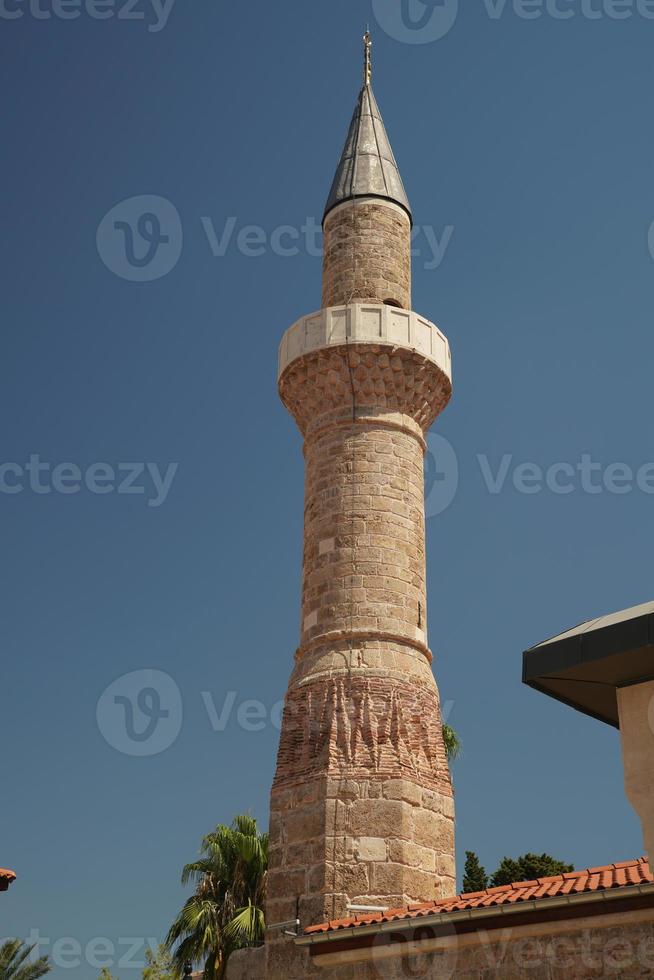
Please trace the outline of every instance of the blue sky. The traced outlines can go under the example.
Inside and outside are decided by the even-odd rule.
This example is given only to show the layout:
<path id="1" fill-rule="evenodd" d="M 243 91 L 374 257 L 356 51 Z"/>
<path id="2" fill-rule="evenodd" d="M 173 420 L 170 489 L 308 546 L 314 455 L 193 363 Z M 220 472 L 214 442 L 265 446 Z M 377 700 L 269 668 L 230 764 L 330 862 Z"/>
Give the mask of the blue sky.
<path id="1" fill-rule="evenodd" d="M 647 237 L 654 217 L 652 102 L 654 25 L 644 4 L 618 8 L 607 0 L 564 0 L 528 10 L 516 3 L 409 4 L 404 23 L 384 0 L 229 4 L 202 0 L 166 8 L 139 0 L 127 18 L 122 0 L 105 8 L 4 0 L 0 73 L 5 91 L 3 200 L 2 492 L 3 564 L 0 864 L 15 868 L 20 878 L 2 900 L 2 934 L 59 939 L 54 980 L 95 977 L 104 961 L 121 980 L 141 975 L 128 937 L 162 937 L 184 897 L 178 875 L 211 826 L 249 809 L 265 824 L 278 735 L 276 723 L 298 636 L 303 489 L 300 437 L 275 394 L 276 346 L 288 324 L 320 306 L 320 264 L 310 230 L 319 221 L 360 83 L 361 32 L 369 19 L 374 38 L 375 89 L 420 229 L 414 268 L 414 308 L 438 324 L 450 339 L 454 358 L 455 396 L 434 430 L 452 449 L 432 443 L 446 472 L 428 500 L 429 628 L 439 686 L 465 750 L 455 767 L 459 854 L 474 848 L 491 870 L 505 854 L 547 850 L 581 867 L 632 858 L 643 850 L 639 826 L 623 795 L 618 734 L 521 686 L 521 650 L 584 619 L 650 599 L 654 444 L 651 427 L 654 267 Z M 163 245 L 151 280 L 135 282 L 102 218 L 119 205 L 110 223 L 142 213 L 148 197 L 143 242 Z M 144 688 L 142 726 L 161 721 L 154 742 L 129 740 L 106 704 Z M 444 247 L 434 268 L 433 241 Z"/>

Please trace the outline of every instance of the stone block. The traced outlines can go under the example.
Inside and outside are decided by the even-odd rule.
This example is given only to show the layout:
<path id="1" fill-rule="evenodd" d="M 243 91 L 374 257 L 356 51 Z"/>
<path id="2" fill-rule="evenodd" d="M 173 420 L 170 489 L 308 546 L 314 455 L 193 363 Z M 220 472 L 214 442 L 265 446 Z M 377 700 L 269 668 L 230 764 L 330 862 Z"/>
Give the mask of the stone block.
<path id="1" fill-rule="evenodd" d="M 359 837 L 373 834 L 379 837 L 395 838 L 401 832 L 406 823 L 404 804 L 398 801 L 391 801 L 383 799 L 375 800 L 357 800 L 351 806 L 349 830 L 355 836 Z"/>
<path id="2" fill-rule="evenodd" d="M 387 856 L 387 842 L 386 838 L 372 837 L 363 837 L 354 841 L 354 853 L 357 860 L 363 862 L 382 862 L 386 860 Z M 398 842 L 390 842 L 392 844 Z"/>
<path id="3" fill-rule="evenodd" d="M 383 785 L 383 794 L 387 799 L 402 800 L 416 806 L 422 804 L 423 792 L 422 787 L 404 779 L 387 779 Z"/>

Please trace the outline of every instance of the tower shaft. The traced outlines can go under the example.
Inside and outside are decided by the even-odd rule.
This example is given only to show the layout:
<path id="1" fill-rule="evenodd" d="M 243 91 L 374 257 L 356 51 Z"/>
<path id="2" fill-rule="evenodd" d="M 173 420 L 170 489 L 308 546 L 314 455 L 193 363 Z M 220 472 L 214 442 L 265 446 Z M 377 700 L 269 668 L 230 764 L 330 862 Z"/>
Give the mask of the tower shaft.
<path id="1" fill-rule="evenodd" d="M 342 205 L 326 217 L 324 224 L 323 294 L 322 299 L 323 308 L 348 304 L 354 300 L 382 303 L 405 309 L 411 308 L 411 237 L 409 217 L 400 207 L 372 198 L 361 198 Z"/>
<path id="2" fill-rule="evenodd" d="M 448 345 L 435 328 L 413 313 L 378 304 L 354 304 L 325 310 L 298 323 L 287 337 L 288 346 L 298 344 L 305 352 L 281 368 L 280 393 L 305 437 L 306 483 L 301 638 L 287 694 L 271 806 L 271 861 L 268 918 L 279 922 L 291 916 L 299 895 L 304 924 L 344 915 L 348 903 L 399 906 L 412 901 L 426 901 L 454 890 L 452 789 L 443 742 L 439 698 L 427 645 L 424 522 L 423 431 L 449 397 L 449 382 L 443 369 L 429 356 L 396 341 L 413 333 L 416 344 L 438 341 L 444 362 Z"/>
<path id="3" fill-rule="evenodd" d="M 423 464 L 426 431 L 451 397 L 451 362 L 448 341 L 433 324 L 411 311 L 410 208 L 372 91 L 364 85 L 328 203 L 324 226 L 323 309 L 298 321 L 285 334 L 280 347 L 279 392 L 304 437 L 306 471 L 301 636 L 286 697 L 271 805 L 267 921 L 281 922 L 295 917 L 298 898 L 302 926 L 343 916 L 351 904 L 396 907 L 455 893 L 453 794 L 443 739 L 438 689 L 431 668 L 432 654 L 428 647 Z M 285 976 L 283 944 L 269 944 L 268 976 Z"/>

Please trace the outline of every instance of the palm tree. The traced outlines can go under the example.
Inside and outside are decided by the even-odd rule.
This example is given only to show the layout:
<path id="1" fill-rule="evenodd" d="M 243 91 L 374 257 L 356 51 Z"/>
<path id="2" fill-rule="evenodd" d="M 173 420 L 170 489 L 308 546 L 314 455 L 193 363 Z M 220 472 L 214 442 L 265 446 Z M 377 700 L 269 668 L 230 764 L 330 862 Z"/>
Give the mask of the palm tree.
<path id="1" fill-rule="evenodd" d="M 204 977 L 208 980 L 222 980 L 229 955 L 235 950 L 263 942 L 265 930 L 263 909 L 268 858 L 268 833 L 258 833 L 256 820 L 248 815 L 238 815 L 230 827 L 220 825 L 203 839 L 200 859 L 183 867 L 182 884 L 195 883 L 195 890 L 178 914 L 167 935 L 165 945 L 172 952 L 174 967 L 181 977 L 186 962 L 204 963 Z"/>
<path id="2" fill-rule="evenodd" d="M 38 960 L 28 963 L 26 961 L 34 949 L 34 945 L 28 946 L 19 939 L 9 939 L 0 946 L 0 980 L 36 980 L 50 971 L 50 964 L 47 956 L 42 956 Z"/>

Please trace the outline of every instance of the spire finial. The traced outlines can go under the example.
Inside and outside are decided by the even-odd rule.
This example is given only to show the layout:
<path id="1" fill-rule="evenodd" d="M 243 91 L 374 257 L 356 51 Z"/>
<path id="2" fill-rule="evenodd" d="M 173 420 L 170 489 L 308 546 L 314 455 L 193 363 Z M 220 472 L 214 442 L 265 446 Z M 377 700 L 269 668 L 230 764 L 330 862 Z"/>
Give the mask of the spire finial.
<path id="1" fill-rule="evenodd" d="M 364 43 L 364 84 L 368 86 L 371 82 L 372 74 L 372 54 L 371 56 L 372 42 L 370 32 L 368 27 L 363 37 Z"/>

